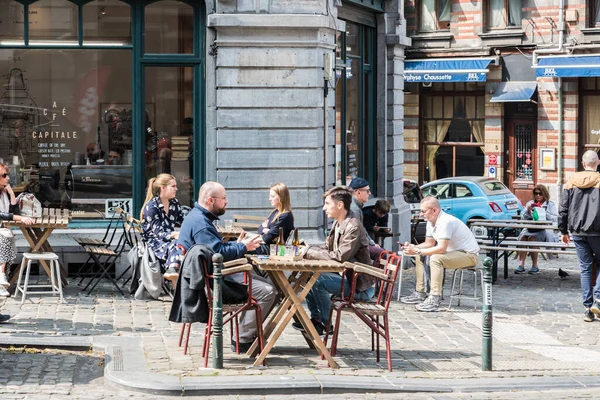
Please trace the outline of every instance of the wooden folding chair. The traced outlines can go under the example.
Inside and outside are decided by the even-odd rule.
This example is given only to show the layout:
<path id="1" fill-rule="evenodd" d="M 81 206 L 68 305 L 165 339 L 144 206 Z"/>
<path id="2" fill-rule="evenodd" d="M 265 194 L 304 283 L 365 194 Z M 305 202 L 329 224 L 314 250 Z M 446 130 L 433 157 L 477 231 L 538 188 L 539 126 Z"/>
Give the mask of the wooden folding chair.
<path id="1" fill-rule="evenodd" d="M 88 292 L 88 296 L 103 278 L 107 277 L 117 289 L 121 295 L 124 295 L 115 278 L 110 275 L 109 271 L 114 266 L 121 255 L 131 244 L 125 231 L 123 231 L 118 240 L 115 246 L 111 248 L 110 242 L 105 246 L 96 246 L 90 245 L 84 246 L 84 250 L 93 262 L 91 269 L 95 266 L 99 271 L 98 276 L 91 276 L 90 282 L 81 290 L 86 291 L 95 280 L 95 282 Z M 124 226 L 127 222 L 127 214 L 120 210 L 119 212 L 121 225 L 115 224 L 115 231 L 111 237 L 111 242 L 114 237 L 119 226 Z M 80 283 L 84 280 L 83 277 Z"/>
<path id="2" fill-rule="evenodd" d="M 86 237 L 74 237 L 74 239 L 84 250 L 84 252 L 88 253 L 88 257 L 86 261 L 79 270 L 77 276 L 81 278 L 79 284 L 81 285 L 86 278 L 99 275 L 94 270 L 95 263 L 92 263 L 93 259 L 85 247 L 101 247 L 108 248 L 113 241 L 123 221 L 126 216 L 124 211 L 120 208 L 115 208 L 108 225 L 102 238 L 102 239 Z M 124 236 L 120 236 L 116 248 L 120 245 L 122 240 L 124 240 Z"/>
<path id="3" fill-rule="evenodd" d="M 398 273 L 401 268 L 401 261 L 402 257 L 394 254 L 389 254 L 382 270 L 373 267 L 365 264 L 345 262 L 343 266 L 354 271 L 349 297 L 344 296 L 343 290 L 344 286 L 342 281 L 342 296 L 338 299 L 334 299 L 332 304 L 324 342 L 327 344 L 329 330 L 332 323 L 334 312 L 336 315 L 331 347 L 331 355 L 335 356 L 337 350 L 339 333 L 342 312 L 352 312 L 371 329 L 372 343 L 372 350 L 376 351 L 377 362 L 380 362 L 380 337 L 385 338 L 388 369 L 392 372 L 390 335 L 388 315 L 389 307 Z M 358 274 L 366 274 L 376 279 L 378 291 L 374 301 L 355 301 L 354 296 Z"/>

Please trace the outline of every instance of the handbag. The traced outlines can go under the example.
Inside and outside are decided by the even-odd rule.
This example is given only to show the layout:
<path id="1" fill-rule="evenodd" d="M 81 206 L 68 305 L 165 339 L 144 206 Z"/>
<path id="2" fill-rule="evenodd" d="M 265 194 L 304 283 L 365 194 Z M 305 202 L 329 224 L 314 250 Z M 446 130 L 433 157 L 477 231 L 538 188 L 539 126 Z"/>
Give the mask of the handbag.
<path id="1" fill-rule="evenodd" d="M 42 205 L 40 201 L 31 193 L 23 192 L 16 198 L 19 209 L 21 215 L 31 217 L 42 217 Z"/>

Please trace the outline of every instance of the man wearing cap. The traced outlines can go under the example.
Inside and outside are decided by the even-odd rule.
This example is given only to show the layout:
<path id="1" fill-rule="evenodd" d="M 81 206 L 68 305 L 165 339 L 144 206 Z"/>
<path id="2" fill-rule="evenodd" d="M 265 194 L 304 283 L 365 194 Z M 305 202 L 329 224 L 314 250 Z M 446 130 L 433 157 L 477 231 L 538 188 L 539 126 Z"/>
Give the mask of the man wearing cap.
<path id="1" fill-rule="evenodd" d="M 350 209 L 356 219 L 357 218 L 364 227 L 363 217 L 363 212 L 362 210 L 365 203 L 369 200 L 369 196 L 371 193 L 369 183 L 366 179 L 359 177 L 354 177 L 348 186 L 353 190 L 353 196 Z M 369 253 L 372 260 L 375 261 L 374 266 L 379 267 L 378 259 L 380 255 L 384 250 L 383 248 L 376 244 L 372 238 L 366 233 L 369 245 Z"/>
<path id="2" fill-rule="evenodd" d="M 365 203 L 369 200 L 369 196 L 371 193 L 369 183 L 366 179 L 359 177 L 354 177 L 348 186 L 353 190 L 353 195 L 351 207 L 351 211 L 353 212 L 355 217 L 362 223 L 363 221 L 363 214 L 362 209 Z"/>

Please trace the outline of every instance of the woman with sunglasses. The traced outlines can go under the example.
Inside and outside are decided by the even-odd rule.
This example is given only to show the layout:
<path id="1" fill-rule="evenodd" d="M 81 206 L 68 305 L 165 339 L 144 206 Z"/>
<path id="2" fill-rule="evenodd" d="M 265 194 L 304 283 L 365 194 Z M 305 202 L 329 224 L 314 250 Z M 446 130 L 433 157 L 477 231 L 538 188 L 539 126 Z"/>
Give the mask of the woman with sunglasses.
<path id="1" fill-rule="evenodd" d="M 556 222 L 558 219 L 558 212 L 557 207 L 554 202 L 550 200 L 550 196 L 548 190 L 544 185 L 537 184 L 532 191 L 533 199 L 528 202 L 523 211 L 522 215 L 522 219 L 533 220 L 534 216 L 537 212 L 536 208 L 545 210 L 545 220 Z M 542 229 L 523 229 L 518 240 L 539 241 L 537 242 L 552 241 L 553 231 Z M 532 265 L 531 269 L 526 273 L 531 274 L 539 274 L 538 261 L 538 252 L 531 252 Z M 519 252 L 519 265 L 514 274 L 522 274 L 526 272 L 524 266 L 527 252 Z"/>
<path id="2" fill-rule="evenodd" d="M 19 209 L 15 195 L 10 185 L 10 179 L 7 166 L 0 162 L 0 220 L 12 220 L 19 221 L 29 226 L 34 222 L 32 218 L 19 215 Z M 6 274 L 6 266 L 11 265 L 16 257 L 16 249 L 14 236 L 11 230 L 6 228 L 0 228 L 0 296 L 9 296 L 7 289 L 9 285 Z"/>

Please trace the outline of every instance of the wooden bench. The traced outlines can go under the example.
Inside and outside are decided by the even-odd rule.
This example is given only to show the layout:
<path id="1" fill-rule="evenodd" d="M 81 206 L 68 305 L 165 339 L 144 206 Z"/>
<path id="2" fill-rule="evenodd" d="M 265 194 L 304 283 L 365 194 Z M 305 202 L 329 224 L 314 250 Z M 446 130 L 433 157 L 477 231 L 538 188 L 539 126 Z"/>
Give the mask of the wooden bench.
<path id="1" fill-rule="evenodd" d="M 263 222 L 264 222 L 266 218 L 257 216 L 241 215 L 237 214 L 233 216 L 233 225 L 242 229 L 256 231 Z"/>
<path id="2" fill-rule="evenodd" d="M 482 239 L 478 239 L 480 249 L 487 252 L 494 260 L 494 264 L 493 268 L 497 271 L 497 262 L 502 256 L 504 259 L 504 278 L 508 278 L 508 258 L 511 253 L 525 251 L 530 253 L 555 254 L 576 255 L 575 245 L 571 242 L 568 246 L 560 242 L 542 242 L 526 241 L 510 240 L 504 241 L 496 245 L 493 245 L 490 240 Z"/>

